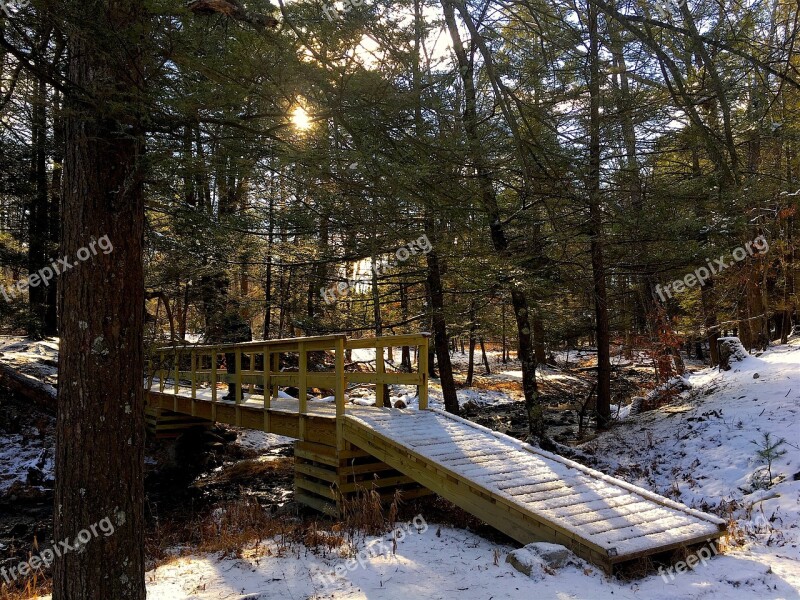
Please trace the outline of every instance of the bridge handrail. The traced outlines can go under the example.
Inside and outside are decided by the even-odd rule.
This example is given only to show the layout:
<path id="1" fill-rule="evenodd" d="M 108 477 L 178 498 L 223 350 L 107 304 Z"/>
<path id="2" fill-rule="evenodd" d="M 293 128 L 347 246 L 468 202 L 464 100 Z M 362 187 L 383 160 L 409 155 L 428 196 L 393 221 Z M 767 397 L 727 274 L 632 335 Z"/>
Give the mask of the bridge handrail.
<path id="1" fill-rule="evenodd" d="M 216 415 L 217 385 L 224 382 L 235 383 L 235 405 L 242 405 L 243 385 L 263 385 L 264 409 L 269 410 L 273 399 L 278 399 L 278 385 L 295 385 L 299 389 L 299 414 L 308 414 L 308 387 L 324 387 L 334 390 L 337 417 L 345 414 L 345 393 L 348 383 L 375 383 L 377 405 L 382 406 L 386 394 L 384 386 L 390 383 L 417 385 L 419 392 L 419 409 L 428 409 L 428 355 L 429 333 L 420 333 L 361 338 L 349 338 L 343 334 L 265 340 L 237 343 L 173 345 L 153 348 L 146 384 L 150 390 L 158 373 L 159 391 L 164 394 L 167 379 L 171 376 L 174 396 L 178 397 L 182 379 L 191 381 L 191 398 L 196 401 L 198 383 L 208 381 L 211 386 L 212 413 Z M 417 373 L 387 372 L 382 348 L 413 345 L 418 348 Z M 344 362 L 346 350 L 375 348 L 376 372 L 346 372 Z M 334 371 L 308 371 L 308 352 L 331 351 L 335 356 Z M 279 356 L 284 353 L 295 353 L 299 354 L 297 371 L 280 371 Z M 217 357 L 221 354 L 234 355 L 235 374 L 220 373 Z M 189 370 L 182 369 L 181 358 L 190 357 Z M 263 360 L 261 369 L 256 368 L 256 355 L 261 355 Z M 243 370 L 243 357 L 249 358 L 249 365 Z M 208 368 L 203 367 L 205 357 L 209 357 Z"/>

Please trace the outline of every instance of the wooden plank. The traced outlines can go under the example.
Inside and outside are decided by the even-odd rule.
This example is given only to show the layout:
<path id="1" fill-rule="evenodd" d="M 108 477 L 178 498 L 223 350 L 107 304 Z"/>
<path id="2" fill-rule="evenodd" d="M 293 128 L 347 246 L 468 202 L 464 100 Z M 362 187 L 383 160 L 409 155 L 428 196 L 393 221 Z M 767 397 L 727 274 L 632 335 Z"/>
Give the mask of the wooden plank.
<path id="1" fill-rule="evenodd" d="M 415 373 L 400 373 L 391 372 L 387 373 L 355 372 L 347 374 L 347 378 L 350 383 L 364 383 L 387 384 L 410 385 L 415 385 L 419 384 L 419 375 Z"/>
<path id="2" fill-rule="evenodd" d="M 301 452 L 325 457 L 334 461 L 333 465 L 344 465 L 347 460 L 366 457 L 371 455 L 358 448 L 346 448 L 338 451 L 336 447 L 305 441 L 297 441 L 295 444 L 295 452 Z"/>
<path id="3" fill-rule="evenodd" d="M 375 473 L 391 470 L 396 470 L 395 468 L 375 459 L 377 462 L 357 465 L 348 465 L 340 467 L 340 473 L 344 476 L 348 477 L 351 476 Z"/>
<path id="4" fill-rule="evenodd" d="M 397 335 L 352 339 L 347 339 L 346 344 L 347 349 L 362 349 L 393 346 L 419 346 L 424 344 L 424 340 L 430 336 L 427 334 L 402 334 Z"/>
<path id="5" fill-rule="evenodd" d="M 413 479 L 405 475 L 400 476 L 374 479 L 367 479 L 362 481 L 343 483 L 339 483 L 339 489 L 341 493 L 348 493 L 362 490 L 366 491 L 389 487 L 394 487 L 401 484 L 416 483 Z"/>
<path id="6" fill-rule="evenodd" d="M 273 351 L 287 347 L 296 352 L 298 342 L 302 340 L 306 344 L 313 344 L 315 348 L 322 347 L 333 348 L 335 339 L 346 338 L 345 334 L 333 334 L 331 335 L 302 337 L 300 338 L 284 338 L 269 340 L 262 340 L 232 344 L 212 345 L 195 345 L 173 346 L 161 347 L 157 351 L 167 352 L 182 351 L 190 348 L 199 351 L 205 351 L 216 349 L 218 353 L 227 351 L 236 347 L 257 352 L 262 348 L 266 348 Z"/>
<path id="7" fill-rule="evenodd" d="M 304 479 L 303 478 L 295 477 L 295 487 L 310 491 L 320 496 L 333 500 L 337 500 L 338 495 L 331 487 Z"/>
<path id="8" fill-rule="evenodd" d="M 296 462 L 295 467 L 295 472 L 321 479 L 330 483 L 339 483 L 339 475 L 335 470 L 331 470 L 299 462 Z"/>

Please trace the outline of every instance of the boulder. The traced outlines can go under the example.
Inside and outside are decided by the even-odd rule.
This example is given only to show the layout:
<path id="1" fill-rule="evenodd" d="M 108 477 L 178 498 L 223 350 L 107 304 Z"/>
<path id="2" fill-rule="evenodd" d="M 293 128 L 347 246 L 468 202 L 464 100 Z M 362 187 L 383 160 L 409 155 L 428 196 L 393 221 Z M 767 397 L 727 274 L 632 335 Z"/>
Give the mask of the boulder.
<path id="1" fill-rule="evenodd" d="M 570 564 L 574 564 L 576 560 L 572 552 L 562 545 L 544 542 L 534 542 L 514 551 L 507 555 L 506 562 L 522 573 L 536 580 L 542 579 L 547 572 L 551 574 L 557 569 L 562 568 Z"/>
<path id="2" fill-rule="evenodd" d="M 544 568 L 544 564 L 539 557 L 525 548 L 521 548 L 508 554 L 506 558 L 506 562 L 523 574 L 537 581 L 543 579 L 545 574 Z"/>
<path id="3" fill-rule="evenodd" d="M 524 547 L 534 553 L 549 567 L 556 569 L 566 566 L 573 557 L 572 551 L 563 546 L 558 544 L 543 542 L 535 542 Z"/>

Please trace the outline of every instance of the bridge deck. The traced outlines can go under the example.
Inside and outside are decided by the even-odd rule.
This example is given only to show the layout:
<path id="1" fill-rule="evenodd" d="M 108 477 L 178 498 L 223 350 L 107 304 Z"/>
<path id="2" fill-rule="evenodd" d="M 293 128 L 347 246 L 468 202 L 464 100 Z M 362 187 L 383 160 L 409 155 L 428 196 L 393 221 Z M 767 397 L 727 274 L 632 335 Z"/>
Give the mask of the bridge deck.
<path id="1" fill-rule="evenodd" d="M 345 438 L 444 496 L 467 509 L 478 509 L 477 516 L 489 522 L 494 518 L 509 535 L 523 542 L 539 537 L 516 529 L 517 525 L 524 528 L 528 522 L 559 533 L 574 550 L 588 558 L 598 554 L 611 564 L 719 537 L 724 531 L 724 521 L 558 456 L 532 447 L 509 437 L 440 411 L 384 411 L 376 413 L 347 414 L 344 430 Z"/>

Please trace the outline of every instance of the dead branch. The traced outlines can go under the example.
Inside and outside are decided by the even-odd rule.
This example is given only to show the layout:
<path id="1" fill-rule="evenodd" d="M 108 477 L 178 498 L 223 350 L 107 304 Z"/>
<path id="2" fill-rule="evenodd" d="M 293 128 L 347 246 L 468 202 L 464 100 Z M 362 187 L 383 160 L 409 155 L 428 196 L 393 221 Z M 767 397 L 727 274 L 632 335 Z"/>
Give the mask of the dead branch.
<path id="1" fill-rule="evenodd" d="M 192 0 L 187 4 L 187 8 L 194 13 L 198 15 L 207 15 L 220 14 L 226 16 L 235 20 L 247 23 L 258 29 L 271 28 L 275 28 L 280 23 L 271 16 L 250 12 L 243 8 L 237 0 Z"/>

